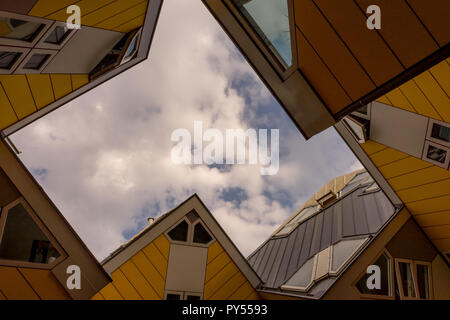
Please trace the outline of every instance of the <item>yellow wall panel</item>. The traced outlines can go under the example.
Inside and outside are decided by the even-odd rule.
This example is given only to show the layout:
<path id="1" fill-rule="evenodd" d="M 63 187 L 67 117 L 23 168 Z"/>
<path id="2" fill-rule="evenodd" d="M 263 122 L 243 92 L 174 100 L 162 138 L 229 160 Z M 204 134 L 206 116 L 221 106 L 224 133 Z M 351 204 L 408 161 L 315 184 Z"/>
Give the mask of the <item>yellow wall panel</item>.
<path id="1" fill-rule="evenodd" d="M 440 120 L 443 120 L 440 116 L 436 111 L 427 98 L 417 85 L 413 79 L 403 84 L 400 88 L 409 101 L 412 105 L 416 111 L 416 112 L 425 116 Z"/>
<path id="2" fill-rule="evenodd" d="M 411 213 L 416 214 L 422 214 L 440 211 L 446 210 L 450 210 L 450 195 L 445 195 L 445 196 L 429 199 L 408 203 L 407 207 Z"/>
<path id="3" fill-rule="evenodd" d="M 1 130 L 11 125 L 17 121 L 18 119 L 2 87 L 0 85 L 0 130 Z"/>
<path id="4" fill-rule="evenodd" d="M 49 74 L 28 74 L 27 77 L 32 93 L 38 109 L 39 109 L 51 103 L 55 100 Z"/>
<path id="5" fill-rule="evenodd" d="M 433 76 L 437 81 L 441 88 L 446 92 L 447 96 L 450 96 L 450 67 L 447 61 L 442 61 L 442 62 L 434 66 L 430 69 L 430 71 Z"/>
<path id="6" fill-rule="evenodd" d="M 450 99 L 439 85 L 437 81 L 433 78 L 431 72 L 427 71 L 414 78 L 417 84 L 443 120 L 450 123 Z"/>
<path id="7" fill-rule="evenodd" d="M 40 0 L 38 1 L 37 1 L 33 8 L 30 10 L 29 15 L 34 16 L 40 17 L 44 17 L 54 12 L 68 7 L 69 5 L 74 4 L 78 1 L 76 0 L 57 0 L 59 1 L 51 0 Z"/>
<path id="8" fill-rule="evenodd" d="M 212 294 L 210 298 L 212 300 L 224 300 L 229 299 L 232 294 L 244 284 L 247 280 L 243 275 L 241 272 L 236 272 L 229 281 L 226 282 L 221 288 L 221 289 Z"/>
<path id="9" fill-rule="evenodd" d="M 134 288 L 144 300 L 157 300 L 161 298 L 155 291 L 149 283 L 138 269 L 133 262 L 129 260 L 120 267 L 120 269 Z"/>
<path id="10" fill-rule="evenodd" d="M 33 288 L 35 292 L 39 295 L 41 299 L 46 300 L 67 300 L 71 299 L 68 294 L 55 277 L 50 270 L 33 269 L 23 268 L 18 268 L 27 281 Z"/>
<path id="11" fill-rule="evenodd" d="M 6 296 L 3 294 L 1 290 L 0 291 L 0 300 L 7 300 Z"/>
<path id="12" fill-rule="evenodd" d="M 406 203 L 417 201 L 425 199 L 435 198 L 446 195 L 450 194 L 450 179 L 445 180 L 415 187 L 397 192 L 398 196 Z"/>
<path id="13" fill-rule="evenodd" d="M 88 75 L 78 74 L 72 74 L 71 77 L 72 85 L 72 89 L 75 90 L 85 85 L 89 82 L 89 77 Z"/>
<path id="14" fill-rule="evenodd" d="M 143 15 L 139 16 L 132 20 L 120 25 L 115 27 L 114 30 L 120 32 L 127 33 L 133 30 L 138 28 L 144 24 L 145 16 L 145 14 L 141 14 Z"/>
<path id="15" fill-rule="evenodd" d="M 166 237 L 163 234 L 161 235 L 152 242 L 155 244 L 155 245 L 160 251 L 166 259 L 167 261 L 169 257 L 170 243 Z"/>
<path id="16" fill-rule="evenodd" d="M 377 101 L 384 104 L 388 105 L 392 105 L 391 101 L 388 99 L 386 95 L 385 95 L 381 97 L 376 100 Z"/>
<path id="17" fill-rule="evenodd" d="M 446 225 L 442 225 L 436 226 L 424 227 L 424 230 L 430 239 L 450 239 L 450 224 Z"/>
<path id="18" fill-rule="evenodd" d="M 450 239 L 439 239 L 437 240 L 433 240 L 433 242 L 440 251 L 445 252 L 450 252 Z"/>
<path id="19" fill-rule="evenodd" d="M 386 179 L 390 179 L 394 177 L 398 177 L 411 172 L 422 169 L 432 167 L 433 165 L 423 160 L 410 156 L 410 157 L 402 159 L 384 166 L 379 168 L 380 171 Z"/>
<path id="20" fill-rule="evenodd" d="M 90 300 L 105 300 L 105 299 L 100 292 L 99 292 L 95 294 Z"/>
<path id="21" fill-rule="evenodd" d="M 133 7 L 125 11 L 116 14 L 110 18 L 95 25 L 95 27 L 111 30 L 140 16 L 144 14 L 146 10 L 147 6 L 147 1 L 144 1 Z"/>
<path id="22" fill-rule="evenodd" d="M 205 284 L 204 291 L 203 295 L 205 300 L 212 298 L 213 294 L 224 289 L 226 284 L 235 274 L 239 272 L 238 268 L 236 267 L 234 263 L 230 262 L 222 269 L 209 280 Z M 228 292 L 231 294 L 233 292 Z"/>
<path id="23" fill-rule="evenodd" d="M 142 298 L 128 280 L 119 268 L 111 274 L 111 279 L 112 277 L 114 286 L 120 294 L 125 300 L 142 300 Z"/>
<path id="24" fill-rule="evenodd" d="M 114 2 L 114 0 L 80 0 L 82 1 L 77 1 L 76 5 L 80 7 L 81 15 L 81 24 L 83 24 L 83 16 L 84 16 L 110 3 Z M 68 15 L 66 11 L 66 7 L 64 7 L 64 8 L 45 17 L 48 19 L 62 21 L 66 21 L 69 15 Z"/>
<path id="25" fill-rule="evenodd" d="M 433 166 L 400 176 L 387 180 L 390 184 L 395 190 L 400 191 L 404 189 L 422 185 L 446 179 L 450 179 L 450 171 L 437 166 Z"/>
<path id="26" fill-rule="evenodd" d="M 220 254 L 223 250 L 220 244 L 216 241 L 208 247 L 207 261 L 207 265 L 208 264 Z"/>
<path id="27" fill-rule="evenodd" d="M 51 80 L 55 97 L 57 99 L 58 99 L 72 92 L 72 87 L 71 76 L 68 74 L 51 74 Z"/>
<path id="28" fill-rule="evenodd" d="M 93 26 L 112 17 L 113 16 L 121 12 L 129 9 L 143 1 L 144 0 L 119 0 L 114 2 L 88 14 L 83 17 L 81 23 L 84 25 Z"/>
<path id="29" fill-rule="evenodd" d="M 260 296 L 259 295 L 256 291 L 252 291 L 250 295 L 244 299 L 248 300 L 261 300 Z"/>
<path id="30" fill-rule="evenodd" d="M 7 96 L 13 107 L 19 119 L 21 119 L 34 112 L 37 110 L 34 102 L 32 94 L 25 75 L 1 75 L 0 80 Z"/>
<path id="31" fill-rule="evenodd" d="M 362 144 L 361 145 L 361 146 L 368 155 L 371 155 L 382 150 L 387 149 L 387 146 L 381 144 L 377 142 L 370 140 Z"/>
<path id="32" fill-rule="evenodd" d="M 371 158 L 375 165 L 379 167 L 393 162 L 396 161 L 407 158 L 409 156 L 406 154 L 391 148 L 387 148 L 372 155 Z"/>
<path id="33" fill-rule="evenodd" d="M 0 289 L 5 296 L 9 300 L 38 300 L 39 298 L 17 269 L 18 268 L 0 266 Z"/>
<path id="34" fill-rule="evenodd" d="M 437 212 L 418 215 L 414 216 L 415 220 L 423 227 L 442 225 L 446 224 L 450 225 L 450 210 L 446 210 L 448 211 L 443 211 Z"/>
<path id="35" fill-rule="evenodd" d="M 148 246 L 142 249 L 143 253 L 145 256 L 154 267 L 160 275 L 162 279 L 166 278 L 167 267 L 168 263 L 166 259 L 159 250 L 152 242 Z"/>
<path id="36" fill-rule="evenodd" d="M 134 256 L 133 256 L 132 260 L 135 265 L 145 278 L 154 290 L 154 291 L 157 296 L 151 299 L 161 299 L 164 297 L 165 277 L 163 278 L 154 266 L 148 259 L 146 255 L 141 251 Z M 167 270 L 164 270 L 164 274 L 166 274 Z"/>
<path id="37" fill-rule="evenodd" d="M 400 89 L 397 88 L 386 94 L 387 98 L 391 101 L 392 105 L 405 110 L 413 112 L 417 112 L 414 108 Z"/>
<path id="38" fill-rule="evenodd" d="M 255 290 L 254 289 L 248 281 L 247 281 L 232 294 L 229 299 L 232 300 L 243 300 L 250 296 Z"/>
<path id="39" fill-rule="evenodd" d="M 227 264 L 231 262 L 231 260 L 228 256 L 228 255 L 224 250 L 222 253 L 218 255 L 215 259 L 210 262 L 207 266 L 205 278 L 205 282 L 207 282 L 215 275 Z"/>
<path id="40" fill-rule="evenodd" d="M 105 299 L 108 300 L 123 300 L 123 298 L 118 291 L 111 282 L 108 285 L 103 288 L 100 292 Z"/>

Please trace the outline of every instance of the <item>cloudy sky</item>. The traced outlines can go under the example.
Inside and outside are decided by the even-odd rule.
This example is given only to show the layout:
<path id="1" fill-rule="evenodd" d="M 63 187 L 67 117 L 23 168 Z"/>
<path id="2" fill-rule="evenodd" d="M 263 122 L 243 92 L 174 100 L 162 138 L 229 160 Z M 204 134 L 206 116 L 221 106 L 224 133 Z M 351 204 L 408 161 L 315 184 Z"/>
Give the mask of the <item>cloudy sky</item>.
<path id="1" fill-rule="evenodd" d="M 331 178 L 358 169 L 361 165 L 332 128 L 306 142 L 291 122 L 200 1 L 178 0 L 164 3 L 149 59 L 25 128 L 11 137 L 22 153 L 20 157 L 98 259 L 103 258 L 147 224 L 147 217 L 157 217 L 195 193 L 200 196 L 242 252 L 247 255 L 266 239 L 275 228 L 294 212 L 319 188 Z M 202 165 L 174 165 L 170 155 L 174 144 L 169 137 L 176 128 L 185 128 L 192 132 L 195 119 L 203 121 L 204 129 L 212 127 L 224 131 L 228 128 L 280 129 L 280 167 L 277 175 L 260 176 L 259 165 L 235 165 L 224 168 Z"/>

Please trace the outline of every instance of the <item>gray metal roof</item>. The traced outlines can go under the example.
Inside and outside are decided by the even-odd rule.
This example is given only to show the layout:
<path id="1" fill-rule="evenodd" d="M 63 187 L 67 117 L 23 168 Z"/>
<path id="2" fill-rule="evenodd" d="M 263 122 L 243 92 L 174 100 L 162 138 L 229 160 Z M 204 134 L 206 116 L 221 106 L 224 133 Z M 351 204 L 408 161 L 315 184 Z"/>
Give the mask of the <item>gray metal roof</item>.
<path id="1" fill-rule="evenodd" d="M 373 192 L 364 192 L 368 185 L 361 186 L 340 199 L 332 205 L 317 213 L 301 223 L 288 235 L 282 237 L 272 236 L 253 253 L 248 258 L 250 264 L 263 281 L 263 287 L 268 288 L 278 289 L 301 268 L 306 261 L 324 249 L 339 242 L 353 237 L 374 236 L 379 232 L 383 226 L 396 212 L 395 208 L 381 190 Z M 315 291 L 313 287 L 308 293 Z M 325 291 L 333 284 L 331 283 Z M 322 295 L 323 290 L 319 290 Z"/>

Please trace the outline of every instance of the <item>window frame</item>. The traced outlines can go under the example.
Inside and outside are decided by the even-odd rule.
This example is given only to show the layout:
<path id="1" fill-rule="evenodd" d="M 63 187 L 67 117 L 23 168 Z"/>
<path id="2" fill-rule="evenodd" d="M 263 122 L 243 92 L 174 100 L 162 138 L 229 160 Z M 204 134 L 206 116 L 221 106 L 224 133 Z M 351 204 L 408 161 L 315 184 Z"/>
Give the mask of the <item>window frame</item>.
<path id="1" fill-rule="evenodd" d="M 46 33 L 53 23 L 53 21 L 45 19 L 27 15 L 23 15 L 5 11 L 0 11 L 0 16 L 30 22 L 38 23 L 44 25 L 40 31 L 34 37 L 33 41 L 29 42 L 21 40 L 13 39 L 0 38 L 0 45 L 15 46 L 26 47 L 30 48 L 35 46 L 40 40 L 45 33 Z"/>
<path id="2" fill-rule="evenodd" d="M 395 300 L 395 284 L 396 278 L 394 272 L 395 272 L 394 263 L 394 258 L 385 247 L 365 268 L 361 273 L 357 276 L 355 282 L 354 280 L 352 286 L 357 292 L 361 298 L 375 299 L 390 300 Z M 372 265 L 380 258 L 384 253 L 388 257 L 390 262 L 389 275 L 390 291 L 391 295 L 382 295 L 362 293 L 359 291 L 356 285 L 365 274 L 367 270 L 367 266 Z"/>
<path id="3" fill-rule="evenodd" d="M 432 137 L 431 132 L 432 134 L 433 125 L 435 124 L 446 127 L 450 129 L 450 125 L 449 124 L 439 120 L 433 119 L 430 118 L 428 124 L 427 130 L 426 139 L 430 141 L 448 148 L 450 148 L 450 142 L 445 142 L 447 141 L 442 140 Z"/>
<path id="4" fill-rule="evenodd" d="M 13 74 L 29 53 L 31 50 L 30 48 L 16 47 L 6 46 L 0 45 L 0 51 L 7 52 L 16 53 L 16 52 L 20 53 L 20 55 L 17 59 L 12 65 L 9 69 L 1 69 L 0 67 L 0 74 Z"/>
<path id="5" fill-rule="evenodd" d="M 164 300 L 167 300 L 167 295 L 170 294 L 180 295 L 180 300 L 177 301 L 183 301 L 187 300 L 187 296 L 189 295 L 192 296 L 196 296 L 200 298 L 200 300 L 203 300 L 203 293 L 197 292 L 184 291 L 166 290 L 164 293 Z"/>
<path id="6" fill-rule="evenodd" d="M 418 295 L 417 280 L 415 268 L 414 261 L 410 259 L 396 258 L 395 259 L 395 270 L 396 280 L 399 291 L 399 296 L 401 300 L 421 300 Z M 412 275 L 414 287 L 415 297 L 408 297 L 404 295 L 403 284 L 402 284 L 400 272 L 399 267 L 399 263 L 406 263 L 410 264 L 411 268 Z"/>
<path id="7" fill-rule="evenodd" d="M 14 72 L 14 73 L 25 74 L 39 74 L 43 72 L 43 71 L 56 55 L 58 51 L 47 49 L 39 49 L 33 48 L 21 62 L 17 68 Z M 49 56 L 40 67 L 39 69 L 26 69 L 24 68 L 26 64 L 31 58 L 34 54 L 44 54 L 49 55 Z"/>
<path id="8" fill-rule="evenodd" d="M 358 111 L 359 109 L 352 112 L 351 114 L 361 118 L 363 119 L 370 120 L 371 118 L 371 113 L 372 103 L 370 103 L 366 105 L 367 109 L 367 114 L 365 114 L 361 112 Z"/>
<path id="9" fill-rule="evenodd" d="M 307 260 L 304 264 L 310 260 L 311 259 L 313 259 L 313 264 L 311 272 L 311 277 L 309 282 L 305 287 L 287 285 L 283 284 L 280 288 L 283 290 L 287 290 L 300 292 L 305 293 L 309 291 L 316 282 L 320 281 L 321 280 L 316 280 L 314 279 L 317 267 L 318 261 L 318 254 L 315 254 L 314 256 Z M 295 273 L 299 271 L 303 266 L 302 265 L 288 280 L 287 278 L 286 283 L 295 275 Z"/>
<path id="10" fill-rule="evenodd" d="M 284 82 L 286 80 L 298 69 L 298 58 L 295 27 L 294 6 L 294 0 L 286 0 L 287 2 L 289 17 L 289 28 L 291 43 L 292 64 L 287 68 L 285 68 L 276 55 L 266 44 L 264 41 L 248 20 L 234 2 L 233 0 L 223 0 L 224 4 L 232 14 L 238 21 L 257 47 L 262 52 L 264 57 L 272 68 Z"/>
<path id="11" fill-rule="evenodd" d="M 432 264 L 429 262 L 417 260 L 413 260 L 413 273 L 415 277 L 416 281 L 416 284 L 418 284 L 417 266 L 419 265 L 423 265 L 428 267 L 428 272 L 429 298 L 421 298 L 419 293 L 419 289 L 417 285 L 416 288 L 416 296 L 417 296 L 419 300 L 432 300 L 434 296 L 433 293 L 432 272 Z"/>
<path id="12" fill-rule="evenodd" d="M 361 237 L 343 238 L 338 242 L 335 243 L 331 245 L 329 260 L 329 266 L 328 270 L 329 270 L 328 274 L 332 276 L 336 276 L 340 274 L 345 267 L 359 254 L 368 243 L 372 237 L 368 236 L 363 236 Z M 339 243 L 344 241 L 355 240 L 360 240 L 358 239 L 362 239 L 364 240 L 356 249 L 337 269 L 338 270 L 333 270 L 333 259 L 334 247 Z"/>
<path id="13" fill-rule="evenodd" d="M 19 197 L 19 198 L 10 203 L 2 208 L 1 207 L 0 224 L 0 243 L 2 241 L 7 218 L 9 214 L 9 210 L 20 204 L 21 204 L 41 231 L 48 239 L 52 245 L 58 252 L 61 255 L 52 262 L 48 264 L 33 262 L 16 260 L 0 259 L 0 266 L 25 267 L 29 268 L 44 269 L 51 269 L 61 262 L 67 258 L 67 254 L 59 244 L 40 219 L 37 215 L 32 208 L 23 197 Z"/>
<path id="14" fill-rule="evenodd" d="M 185 215 L 168 229 L 164 233 L 167 238 L 171 243 L 176 244 L 193 246 L 200 247 L 208 248 L 216 239 L 211 231 L 201 219 L 200 216 L 192 224 L 188 219 L 187 215 Z M 187 242 L 176 240 L 174 240 L 170 237 L 169 232 L 178 226 L 184 220 L 188 225 Z M 194 233 L 194 227 L 200 223 L 209 234 L 211 236 L 211 240 L 206 244 L 198 243 L 193 241 Z"/>
<path id="15" fill-rule="evenodd" d="M 425 140 L 424 149 L 423 148 L 422 158 L 423 160 L 448 170 L 449 169 L 450 159 L 450 148 L 448 148 L 442 145 L 429 140 Z M 429 146 L 432 146 L 446 151 L 447 153 L 444 163 L 439 162 L 429 158 L 427 157 Z"/>
<path id="16" fill-rule="evenodd" d="M 49 49 L 58 50 L 62 49 L 67 42 L 74 36 L 77 31 L 77 29 L 69 29 L 68 34 L 64 37 L 63 41 L 59 44 L 46 43 L 45 41 L 55 29 L 57 26 L 65 27 L 67 23 L 59 21 L 55 21 L 42 36 L 37 44 L 36 43 L 36 48 L 41 49 Z"/>

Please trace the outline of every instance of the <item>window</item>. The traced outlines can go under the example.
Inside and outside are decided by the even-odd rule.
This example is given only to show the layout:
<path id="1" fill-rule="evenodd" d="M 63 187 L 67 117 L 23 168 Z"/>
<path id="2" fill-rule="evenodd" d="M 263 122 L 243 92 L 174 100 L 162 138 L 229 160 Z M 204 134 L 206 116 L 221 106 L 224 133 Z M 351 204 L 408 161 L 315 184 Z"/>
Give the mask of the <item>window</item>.
<path id="1" fill-rule="evenodd" d="M 71 31 L 66 26 L 60 25 L 55 27 L 45 39 L 44 43 L 60 45 Z"/>
<path id="2" fill-rule="evenodd" d="M 45 25 L 37 22 L 28 21 L 4 16 L 0 16 L 0 24 L 2 32 L 0 34 L 0 38 L 30 42 L 32 42 L 43 28 Z"/>
<path id="3" fill-rule="evenodd" d="M 361 185 L 368 184 L 372 182 L 373 182 L 373 180 L 371 176 L 370 176 L 368 172 L 364 171 L 364 172 L 359 173 L 351 180 L 350 180 L 340 192 L 340 197 L 342 197 L 351 192 L 355 189 Z"/>
<path id="4" fill-rule="evenodd" d="M 139 39 L 141 34 L 140 31 L 134 35 L 132 39 L 129 43 L 122 60 L 121 63 L 122 64 L 127 62 L 131 60 L 137 52 Z"/>
<path id="5" fill-rule="evenodd" d="M 201 293 L 183 292 L 167 291 L 165 295 L 166 298 L 164 299 L 169 300 L 201 300 L 202 296 L 202 294 Z"/>
<path id="6" fill-rule="evenodd" d="M 182 300 L 182 293 L 167 293 L 166 296 L 166 300 Z"/>
<path id="7" fill-rule="evenodd" d="M 1 51 L 0 54 L 0 68 L 3 69 L 11 69 L 14 64 L 20 56 L 22 54 L 18 52 L 9 52 Z"/>
<path id="8" fill-rule="evenodd" d="M 23 67 L 23 69 L 28 69 L 39 70 L 50 56 L 49 54 L 36 53 L 31 56 L 31 57 L 25 64 Z"/>
<path id="9" fill-rule="evenodd" d="M 213 239 L 200 222 L 195 225 L 194 230 L 193 242 L 196 243 L 206 244 L 210 242 Z"/>
<path id="10" fill-rule="evenodd" d="M 446 147 L 450 147 L 450 127 L 447 123 L 433 119 L 430 119 L 429 121 L 427 133 L 427 139 L 431 141 Z"/>
<path id="11" fill-rule="evenodd" d="M 356 284 L 357 289 L 363 294 L 368 295 L 376 295 L 392 297 L 393 296 L 392 287 L 393 282 L 392 281 L 393 274 L 392 273 L 393 268 L 392 259 L 387 252 L 383 252 L 381 255 L 373 264 L 379 267 L 381 272 L 380 277 L 380 289 L 369 289 L 367 285 L 367 280 L 371 274 L 364 273 L 364 274 Z"/>
<path id="12" fill-rule="evenodd" d="M 400 292 L 400 296 L 404 298 L 415 298 L 416 296 L 415 282 L 412 269 L 412 263 L 408 262 L 403 262 L 397 261 L 397 280 L 399 287 Z"/>
<path id="13" fill-rule="evenodd" d="M 320 206 L 311 206 L 301 210 L 296 216 L 279 231 L 274 235 L 277 236 L 282 236 L 290 234 L 300 223 L 304 221 L 310 217 L 315 213 L 319 211 Z"/>
<path id="14" fill-rule="evenodd" d="M 187 240 L 188 231 L 188 227 L 189 227 L 186 221 L 183 221 L 179 224 L 168 233 L 170 237 L 172 240 L 186 242 Z"/>
<path id="15" fill-rule="evenodd" d="M 351 114 L 363 119 L 370 120 L 371 110 L 371 104 L 370 104 L 362 107 L 351 113 Z"/>
<path id="16" fill-rule="evenodd" d="M 428 264 L 420 263 L 416 263 L 417 283 L 417 287 L 420 300 L 421 299 L 430 299 L 431 295 L 430 294 L 430 268 Z"/>
<path id="17" fill-rule="evenodd" d="M 367 141 L 367 130 L 365 124 L 355 118 L 351 116 L 346 116 L 343 120 L 350 132 L 358 142 L 359 143 L 363 143 Z"/>
<path id="18" fill-rule="evenodd" d="M 447 169 L 449 168 L 450 152 L 450 148 L 445 147 L 436 143 L 426 140 L 424 150 L 423 159 L 431 163 L 444 168 Z"/>
<path id="19" fill-rule="evenodd" d="M 336 201 L 337 199 L 337 198 L 336 194 L 332 191 L 330 189 L 330 191 L 320 198 L 316 200 L 320 205 L 323 209 L 324 208 L 330 205 Z"/>
<path id="20" fill-rule="evenodd" d="M 289 68 L 293 63 L 291 36 L 288 5 L 288 0 L 234 0 L 235 4 L 267 47 L 268 47 L 285 69 Z"/>
<path id="21" fill-rule="evenodd" d="M 313 269 L 315 262 L 315 256 L 307 261 L 283 286 L 283 289 L 290 289 L 307 291 L 312 283 L 312 277 Z"/>
<path id="22" fill-rule="evenodd" d="M 427 262 L 402 259 L 395 259 L 396 267 L 396 272 L 398 292 L 401 299 L 432 299 L 431 274 L 431 263 Z"/>
<path id="23" fill-rule="evenodd" d="M 50 240 L 48 236 L 40 227 L 31 214 L 27 205 L 21 200 L 16 200 L 11 204 L 4 208 L 0 220 L 0 230 L 2 230 L 0 246 L 0 260 L 4 260 L 18 262 L 25 262 L 25 266 L 30 263 L 47 264 L 51 264 L 61 255 Z"/>
<path id="24" fill-rule="evenodd" d="M 204 225 L 196 211 L 192 210 L 173 228 L 166 233 L 169 239 L 176 242 L 182 242 L 196 245 L 205 246 L 209 245 L 213 238 L 211 234 Z"/>
<path id="25" fill-rule="evenodd" d="M 342 240 L 332 246 L 332 255 L 331 268 L 331 272 L 338 273 L 344 266 L 359 250 L 368 238 L 360 238 L 358 239 Z"/>

